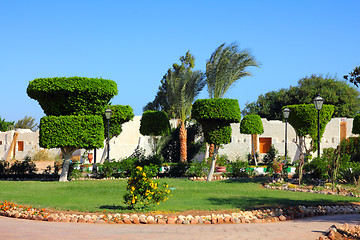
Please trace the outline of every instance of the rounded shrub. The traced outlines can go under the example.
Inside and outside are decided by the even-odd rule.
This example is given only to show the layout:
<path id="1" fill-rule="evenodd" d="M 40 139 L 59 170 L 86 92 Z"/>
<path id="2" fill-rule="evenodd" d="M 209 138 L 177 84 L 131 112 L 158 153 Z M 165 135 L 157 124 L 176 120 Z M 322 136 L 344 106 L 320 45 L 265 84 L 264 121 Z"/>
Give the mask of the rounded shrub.
<path id="1" fill-rule="evenodd" d="M 153 136 L 159 136 L 168 135 L 170 132 L 170 125 L 168 115 L 163 111 L 156 111 L 148 110 L 143 113 L 140 123 L 140 132 L 142 135 Z"/>
<path id="2" fill-rule="evenodd" d="M 241 121 L 240 126 L 240 132 L 244 134 L 261 134 L 264 132 L 263 123 L 262 125 L 261 117 L 258 115 L 245 115 Z"/>
<path id="3" fill-rule="evenodd" d="M 358 114 L 354 117 L 353 124 L 352 133 L 355 134 L 360 134 L 360 114 Z"/>
<path id="4" fill-rule="evenodd" d="M 105 108 L 113 96 L 117 95 L 117 85 L 115 81 L 98 78 L 74 77 L 56 77 L 54 78 L 38 78 L 30 82 L 27 89 L 28 96 L 38 101 L 43 110 L 46 115 L 52 115 L 56 116 L 65 115 L 87 115 L 91 114 L 98 115 L 102 115 L 105 110 Z"/>

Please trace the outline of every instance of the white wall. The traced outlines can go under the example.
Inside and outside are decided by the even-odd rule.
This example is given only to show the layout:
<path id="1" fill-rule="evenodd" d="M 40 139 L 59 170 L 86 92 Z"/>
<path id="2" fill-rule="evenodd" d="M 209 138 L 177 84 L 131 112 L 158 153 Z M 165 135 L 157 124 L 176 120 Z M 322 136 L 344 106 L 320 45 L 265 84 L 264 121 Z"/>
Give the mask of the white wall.
<path id="1" fill-rule="evenodd" d="M 124 158 L 132 154 L 138 145 L 145 150 L 147 155 L 151 153 L 151 148 L 149 144 L 149 137 L 141 135 L 139 131 L 141 116 L 135 116 L 133 120 L 122 125 L 123 132 L 118 136 L 110 140 L 110 159 L 119 159 Z M 240 134 L 240 124 L 232 124 L 232 139 L 231 143 L 225 145 L 219 150 L 219 154 L 227 154 L 231 161 L 239 157 L 246 159 L 247 154 L 251 152 L 251 135 Z M 258 136 L 259 138 L 264 137 L 268 137 L 272 138 L 272 143 L 282 156 L 285 154 L 285 123 L 276 120 L 272 121 L 268 121 L 262 118 L 264 129 L 264 133 Z M 347 132 L 346 137 L 355 136 L 351 134 L 353 119 L 339 118 L 333 118 L 327 125 L 321 144 L 321 149 L 331 147 L 336 147 L 340 141 L 340 121 L 347 121 Z M 35 153 L 40 149 L 39 144 L 39 132 L 32 132 L 29 130 L 17 129 L 16 131 L 19 133 L 17 141 L 24 141 L 24 151 L 20 152 L 16 151 L 15 158 L 22 159 L 27 155 L 31 155 Z M 298 148 L 296 144 L 296 133 L 289 123 L 287 125 L 287 142 L 288 156 L 293 160 L 297 160 L 299 155 Z M 2 143 L 0 146 L 0 159 L 4 159 L 10 146 L 15 131 L 9 131 L 7 132 L 0 132 L 0 140 Z M 97 149 L 97 161 L 99 161 L 103 153 L 103 149 Z M 171 121 L 172 128 L 176 126 L 176 121 Z M 53 149 L 53 153 L 59 153 L 59 149 Z M 310 139 L 306 140 L 309 144 Z"/>

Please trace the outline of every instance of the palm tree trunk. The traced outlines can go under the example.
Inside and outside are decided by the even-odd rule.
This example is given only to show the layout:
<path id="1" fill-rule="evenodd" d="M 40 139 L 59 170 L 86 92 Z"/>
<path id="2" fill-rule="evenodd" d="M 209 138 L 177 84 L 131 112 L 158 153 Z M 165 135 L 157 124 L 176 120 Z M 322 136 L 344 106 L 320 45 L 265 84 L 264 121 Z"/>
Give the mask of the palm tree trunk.
<path id="1" fill-rule="evenodd" d="M 185 162 L 187 161 L 187 131 L 185 125 L 185 121 L 181 121 L 180 129 L 179 132 L 180 150 L 180 161 Z"/>
<path id="2" fill-rule="evenodd" d="M 209 157 L 213 157 L 214 153 L 215 145 L 214 144 L 210 144 L 209 149 Z"/>

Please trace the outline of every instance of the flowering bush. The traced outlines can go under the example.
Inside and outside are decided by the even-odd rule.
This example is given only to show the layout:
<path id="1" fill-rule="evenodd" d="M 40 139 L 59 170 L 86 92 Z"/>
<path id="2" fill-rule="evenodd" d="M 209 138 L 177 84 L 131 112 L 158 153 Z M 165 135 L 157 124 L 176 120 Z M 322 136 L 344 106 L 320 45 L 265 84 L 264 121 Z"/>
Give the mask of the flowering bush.
<path id="1" fill-rule="evenodd" d="M 124 196 L 125 204 L 129 206 L 131 209 L 140 208 L 148 208 L 152 205 L 156 204 L 158 205 L 162 202 L 168 200 L 168 196 L 170 192 L 166 183 L 162 185 L 150 179 L 154 176 L 153 172 L 146 167 L 137 166 L 131 173 L 131 175 L 127 183 L 127 191 Z"/>
<path id="2" fill-rule="evenodd" d="M 284 164 L 279 162 L 275 160 L 274 162 L 273 160 L 272 166 L 271 166 L 273 170 L 274 173 L 281 173 L 283 168 L 283 166 Z"/>

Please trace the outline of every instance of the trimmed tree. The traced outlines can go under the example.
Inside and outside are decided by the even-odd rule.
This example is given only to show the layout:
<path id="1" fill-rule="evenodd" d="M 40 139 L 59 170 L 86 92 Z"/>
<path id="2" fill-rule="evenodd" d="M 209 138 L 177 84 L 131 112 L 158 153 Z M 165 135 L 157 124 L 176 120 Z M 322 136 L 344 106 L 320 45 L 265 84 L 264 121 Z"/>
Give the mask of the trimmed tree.
<path id="1" fill-rule="evenodd" d="M 357 114 L 354 119 L 353 121 L 353 125 L 352 132 L 354 134 L 360 134 L 360 114 Z"/>
<path id="2" fill-rule="evenodd" d="M 126 105 L 109 105 L 111 106 L 107 106 L 112 110 L 111 120 L 110 118 L 109 123 L 110 127 L 109 132 L 109 140 L 121 134 L 122 130 L 122 124 L 132 120 L 134 116 L 133 110 L 130 106 Z M 105 140 L 107 137 L 107 120 L 104 114 L 102 114 L 103 118 L 104 126 L 104 134 Z M 106 143 L 104 149 L 100 162 L 102 164 L 105 160 L 108 147 Z"/>
<path id="3" fill-rule="evenodd" d="M 156 151 L 156 140 L 157 142 L 156 136 L 161 136 L 168 135 L 170 132 L 170 125 L 169 121 L 168 116 L 164 111 L 156 111 L 148 110 L 143 113 L 140 123 L 140 133 L 145 136 L 151 136 L 153 143 L 153 154 L 157 154 Z"/>
<path id="4" fill-rule="evenodd" d="M 257 164 L 257 163 L 254 139 L 255 138 L 254 135 L 258 134 L 262 134 L 264 132 L 263 125 L 261 119 L 262 118 L 258 115 L 247 115 L 241 120 L 240 127 L 240 133 L 245 134 L 251 134 L 252 136 L 251 138 L 252 142 L 252 151 L 256 166 Z"/>
<path id="5" fill-rule="evenodd" d="M 305 155 L 308 156 L 313 149 L 317 149 L 317 138 L 318 128 L 317 111 L 313 104 L 302 104 L 300 105 L 294 105 L 284 106 L 290 109 L 291 113 L 289 116 L 288 121 L 289 123 L 295 130 L 299 140 L 297 144 L 300 151 L 299 164 L 299 186 L 302 178 L 303 171 L 303 167 L 305 163 Z M 325 130 L 326 125 L 330 121 L 332 116 L 334 112 L 334 105 L 325 105 L 325 103 L 320 111 L 320 139 L 321 139 Z M 306 146 L 305 141 L 306 136 L 310 136 L 312 140 L 312 144 L 308 150 Z"/>
<path id="6" fill-rule="evenodd" d="M 39 78 L 29 82 L 27 93 L 29 97 L 37 100 L 47 116 L 41 119 L 40 124 L 40 147 L 51 148 L 57 147 L 61 149 L 64 162 L 59 181 L 67 181 L 67 177 L 70 163 L 70 157 L 75 150 L 80 148 L 91 149 L 103 146 L 104 136 L 104 124 L 101 116 L 103 115 L 106 107 L 111 98 L 117 94 L 117 86 L 115 81 L 95 78 L 74 77 L 65 78 Z"/>
<path id="7" fill-rule="evenodd" d="M 201 124 L 203 129 L 205 142 L 209 144 L 214 144 L 214 153 L 212 157 L 211 165 L 207 179 L 207 181 L 211 181 L 215 169 L 216 157 L 219 148 L 222 144 L 226 144 L 231 142 L 231 135 L 232 131 L 230 123 L 236 123 L 240 122 L 241 116 L 239 105 L 237 99 L 198 99 L 193 105 L 192 112 L 191 116 Z"/>

